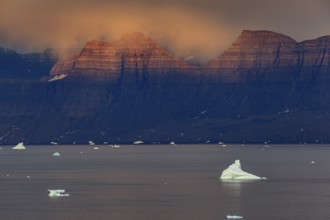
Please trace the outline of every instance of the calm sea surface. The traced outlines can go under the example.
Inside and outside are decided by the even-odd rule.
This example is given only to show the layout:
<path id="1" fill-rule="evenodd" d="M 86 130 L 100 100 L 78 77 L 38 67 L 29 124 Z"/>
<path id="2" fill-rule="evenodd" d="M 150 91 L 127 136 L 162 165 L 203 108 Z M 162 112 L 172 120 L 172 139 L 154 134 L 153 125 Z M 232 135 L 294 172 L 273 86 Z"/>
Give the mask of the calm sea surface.
<path id="1" fill-rule="evenodd" d="M 197 145 L 159 146 L 123 146 L 115 149 L 105 145 L 94 151 L 92 146 L 28 146 L 27 150 L 21 151 L 4 148 L 0 151 L 0 220 L 7 220 L 200 220 L 217 220 L 226 219 L 226 215 L 240 215 L 249 220 L 309 220 L 330 219 L 330 146 L 272 146 L 268 147 L 248 145 L 244 146 Z M 236 159 L 241 159 L 242 169 L 251 173 L 269 178 L 261 181 L 237 183 L 225 183 L 217 180 L 223 170 Z M 53 198 L 48 197 L 47 189 L 59 189 L 67 189 L 71 197 Z M 62 156 L 53 158 L 52 153 L 59 151 Z M 309 163 L 315 160 L 315 164 Z"/>

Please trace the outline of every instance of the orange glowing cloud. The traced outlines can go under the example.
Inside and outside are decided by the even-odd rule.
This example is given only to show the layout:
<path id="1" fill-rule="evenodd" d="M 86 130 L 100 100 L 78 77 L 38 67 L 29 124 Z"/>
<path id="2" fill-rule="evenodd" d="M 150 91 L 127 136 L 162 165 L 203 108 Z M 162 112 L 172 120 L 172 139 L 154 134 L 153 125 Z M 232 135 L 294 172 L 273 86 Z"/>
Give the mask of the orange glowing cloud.
<path id="1" fill-rule="evenodd" d="M 243 29 L 267 29 L 283 33 L 291 36 L 298 40 L 312 38 L 330 33 L 330 29 L 327 21 L 330 19 L 329 7 L 325 7 L 327 0 L 316 0 L 312 2 L 308 0 L 293 0 L 289 2 L 282 0 L 272 0 L 268 1 L 256 0 L 247 1 L 237 0 L 169 0 L 165 1 L 157 0 L 123 0 L 119 1 L 109 0 L 0 0 L 0 46 L 5 46 L 23 51 L 31 51 L 42 50 L 48 47 L 82 47 L 87 40 L 96 39 L 110 42 L 129 32 L 138 31 L 150 36 L 171 52 L 183 58 L 194 56 L 201 64 L 218 55 L 231 44 Z M 294 13 L 297 7 L 299 2 L 298 12 Z"/>

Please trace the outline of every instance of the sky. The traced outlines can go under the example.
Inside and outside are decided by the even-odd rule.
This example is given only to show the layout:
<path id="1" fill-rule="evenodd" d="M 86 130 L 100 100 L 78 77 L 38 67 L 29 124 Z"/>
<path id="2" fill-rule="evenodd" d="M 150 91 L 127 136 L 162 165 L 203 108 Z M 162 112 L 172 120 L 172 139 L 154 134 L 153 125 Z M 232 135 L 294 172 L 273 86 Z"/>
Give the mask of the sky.
<path id="1" fill-rule="evenodd" d="M 171 52 L 180 57 L 195 56 L 198 61 L 202 63 L 221 54 L 239 35 L 244 30 L 268 30 L 278 32 L 289 36 L 299 41 L 310 39 L 325 35 L 330 35 L 330 0 L 21 0 L 20 0 L 0 0 L 0 46 L 14 49 L 20 52 L 42 51 L 46 48 L 82 47 L 87 40 L 97 39 L 109 42 L 118 38 L 125 33 L 138 31 L 150 36 Z"/>

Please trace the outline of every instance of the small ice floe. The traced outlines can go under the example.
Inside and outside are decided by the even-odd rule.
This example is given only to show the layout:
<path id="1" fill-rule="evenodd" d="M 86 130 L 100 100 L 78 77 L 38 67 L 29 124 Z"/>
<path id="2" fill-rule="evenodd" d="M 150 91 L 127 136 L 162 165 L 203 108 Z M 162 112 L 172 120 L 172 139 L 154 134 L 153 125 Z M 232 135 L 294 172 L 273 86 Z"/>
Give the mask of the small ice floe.
<path id="1" fill-rule="evenodd" d="M 140 140 L 138 140 L 133 143 L 134 145 L 143 144 L 144 142 Z"/>
<path id="2" fill-rule="evenodd" d="M 89 141 L 88 144 L 90 145 L 94 145 L 96 144 L 92 141 Z"/>
<path id="3" fill-rule="evenodd" d="M 315 164 L 315 161 L 311 161 L 310 164 Z"/>
<path id="4" fill-rule="evenodd" d="M 23 143 L 24 142 L 22 142 L 18 144 L 11 149 L 18 150 L 25 150 L 26 148 Z"/>
<path id="5" fill-rule="evenodd" d="M 61 156 L 62 155 L 58 152 L 54 152 L 52 155 L 52 156 L 57 157 Z"/>
<path id="6" fill-rule="evenodd" d="M 54 141 L 50 142 L 50 144 L 54 145 L 58 145 L 58 143 L 56 142 L 52 142 Z"/>
<path id="7" fill-rule="evenodd" d="M 66 194 L 64 189 L 48 189 L 49 195 L 47 196 L 52 197 L 68 197 L 69 195 L 67 192 Z"/>
<path id="8" fill-rule="evenodd" d="M 243 219 L 243 216 L 231 215 L 227 215 L 227 217 L 226 215 L 227 219 Z"/>
<path id="9" fill-rule="evenodd" d="M 241 167 L 240 160 L 235 160 L 235 162 L 222 172 L 222 173 L 219 179 L 224 180 L 252 180 L 267 179 L 264 177 L 260 177 L 249 173 L 242 170 Z"/>
<path id="10" fill-rule="evenodd" d="M 277 113 L 279 114 L 283 114 L 290 113 L 290 109 L 287 109 L 285 110 Z"/>
<path id="11" fill-rule="evenodd" d="M 175 145 L 175 143 L 176 142 L 172 141 L 171 140 L 170 145 Z"/>
<path id="12" fill-rule="evenodd" d="M 95 146 L 97 147 L 92 148 L 95 150 L 99 150 L 99 147 Z"/>
<path id="13" fill-rule="evenodd" d="M 60 75 L 56 75 L 52 78 L 47 81 L 49 82 L 63 79 L 68 76 L 66 75 L 68 74 L 62 74 Z"/>
<path id="14" fill-rule="evenodd" d="M 201 111 L 200 114 L 204 114 L 207 113 L 207 110 L 203 110 L 205 111 Z"/>
<path id="15" fill-rule="evenodd" d="M 228 146 L 221 141 L 220 141 L 217 143 L 223 147 L 227 147 Z"/>

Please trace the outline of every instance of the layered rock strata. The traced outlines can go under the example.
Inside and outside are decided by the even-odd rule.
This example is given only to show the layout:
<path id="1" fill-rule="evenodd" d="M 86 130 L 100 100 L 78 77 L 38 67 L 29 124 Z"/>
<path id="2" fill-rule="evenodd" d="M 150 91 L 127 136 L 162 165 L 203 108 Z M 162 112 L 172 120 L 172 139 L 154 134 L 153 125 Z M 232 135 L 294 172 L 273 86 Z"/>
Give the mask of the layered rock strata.
<path id="1" fill-rule="evenodd" d="M 212 60 L 205 66 L 204 71 L 208 73 L 213 81 L 229 83 L 235 82 L 247 82 L 252 80 L 263 81 L 280 82 L 315 81 L 319 78 L 329 78 L 330 48 L 330 36 L 321 37 L 313 40 L 305 41 L 298 43 L 291 38 L 284 35 L 268 31 L 249 31 L 245 30 L 238 38 L 227 50 L 218 57 Z"/>
<path id="2" fill-rule="evenodd" d="M 120 39 L 111 43 L 105 43 L 100 41 L 94 40 L 86 43 L 79 56 L 73 59 L 57 63 L 53 68 L 50 74 L 51 76 L 65 74 L 72 76 L 78 76 L 92 80 L 103 79 L 107 79 L 113 82 L 135 83 L 156 82 L 160 82 L 170 80 L 174 81 L 178 79 L 184 80 L 181 75 L 198 74 L 198 68 L 183 61 L 175 57 L 165 50 L 160 47 L 154 40 L 140 33 L 136 32 L 135 33 L 127 34 Z"/>

